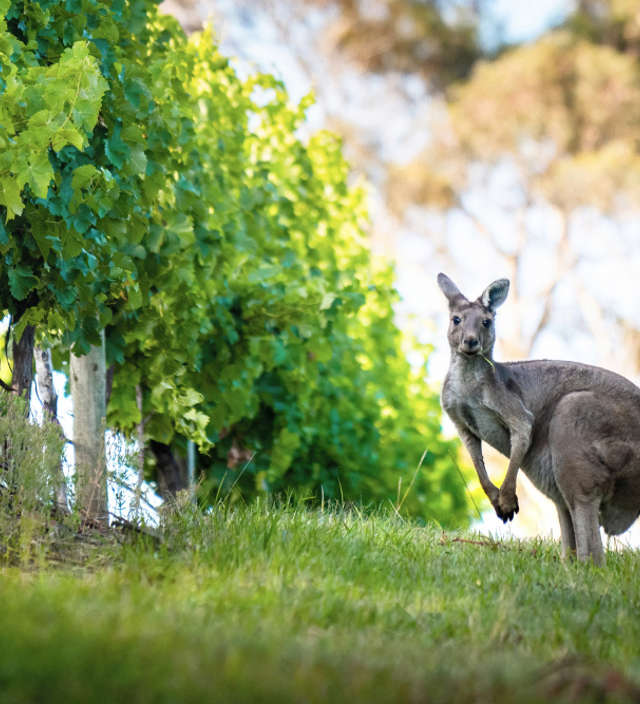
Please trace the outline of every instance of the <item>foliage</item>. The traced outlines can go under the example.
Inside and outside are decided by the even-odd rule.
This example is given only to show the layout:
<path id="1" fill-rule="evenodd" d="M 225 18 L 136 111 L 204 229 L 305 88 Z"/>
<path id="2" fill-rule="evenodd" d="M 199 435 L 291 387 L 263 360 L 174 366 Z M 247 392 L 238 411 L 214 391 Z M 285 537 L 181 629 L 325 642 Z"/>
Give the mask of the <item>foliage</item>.
<path id="1" fill-rule="evenodd" d="M 640 162 L 636 141 L 640 115 L 640 96 L 637 51 L 633 50 L 638 36 L 636 4 L 623 0 L 583 0 L 560 29 L 549 31 L 536 41 L 509 49 L 491 60 L 477 60 L 469 76 L 447 90 L 448 119 L 434 125 L 434 136 L 428 149 L 407 167 L 395 170 L 392 198 L 397 208 L 406 208 L 410 201 L 443 209 L 460 207 L 466 191 L 478 179 L 479 170 L 508 165 L 515 171 L 517 183 L 528 203 L 548 203 L 566 215 L 580 207 L 591 206 L 610 215 L 633 208 L 640 194 Z"/>
<path id="2" fill-rule="evenodd" d="M 181 449 L 188 438 L 198 443 L 213 495 L 218 491 L 232 442 L 248 445 L 257 457 L 235 488 L 249 494 L 295 486 L 306 491 L 366 501 L 396 499 L 398 479 L 408 486 L 425 445 L 429 451 L 403 508 L 453 525 L 466 521 L 465 487 L 455 467 L 455 445 L 441 438 L 437 399 L 408 368 L 392 316 L 393 294 L 390 271 L 375 269 L 362 234 L 366 218 L 363 189 L 350 187 L 338 140 L 324 132 L 304 143 L 297 135 L 310 99 L 292 107 L 281 83 L 264 74 L 242 81 L 213 45 L 210 31 L 187 39 L 171 18 L 160 16 L 150 1 L 108 4 L 98 1 L 25 3 L 15 0 L 4 11 L 2 55 L 11 73 L 0 95 L 12 142 L 11 161 L 0 174 L 5 194 L 0 250 L 5 264 L 0 275 L 0 305 L 57 344 L 57 364 L 64 367 L 70 346 L 79 354 L 97 342 L 99 329 L 106 327 L 107 358 L 115 373 L 108 411 L 109 425 L 132 435 L 143 420 L 145 437 Z"/>
<path id="3" fill-rule="evenodd" d="M 470 83 L 456 91 L 453 102 L 453 121 L 463 149 L 480 158 L 498 159 L 506 154 L 514 155 L 517 161 L 531 160 L 539 174 L 533 185 L 547 199 L 569 209 L 589 201 L 604 210 L 622 196 L 625 187 L 636 195 L 640 179 L 640 164 L 634 144 L 640 117 L 640 93 L 635 59 L 605 47 L 600 47 L 576 40 L 563 33 L 555 33 L 538 41 L 535 45 L 514 50 L 495 63 L 479 66 Z M 540 148 L 538 160 L 532 159 L 530 154 L 533 144 Z M 498 131 L 495 120 L 499 112 L 503 117 Z M 505 117 L 504 107 L 508 102 L 511 107 Z M 472 105 L 476 107 L 472 118 L 469 111 Z"/>
<path id="4" fill-rule="evenodd" d="M 640 45 L 640 21 L 635 0 L 581 0 L 577 5 L 574 12 L 570 14 L 565 24 L 566 28 L 573 34 L 594 43 L 605 44 L 619 51 L 636 56 Z"/>
<path id="5" fill-rule="evenodd" d="M 410 514 L 449 525 L 464 524 L 468 511 L 467 498 L 462 492 L 466 478 L 456 470 L 457 443 L 443 438 L 440 430 L 441 412 L 438 394 L 424 387 L 424 369 L 414 373 L 407 362 L 402 336 L 393 320 L 390 271 L 379 272 L 358 315 L 336 317 L 324 346 L 315 337 L 293 365 L 282 363 L 258 380 L 256 387 L 261 402 L 258 416 L 238 422 L 231 437 L 224 438 L 213 452 L 211 465 L 201 456 L 198 462 L 208 468 L 212 495 L 240 489 L 245 495 L 259 493 L 266 487 L 278 493 L 292 486 L 309 496 L 366 502 L 390 501 Z M 229 450 L 239 440 L 253 451 L 248 463 L 228 467 Z M 264 442 L 274 437 L 272 446 Z"/>
<path id="6" fill-rule="evenodd" d="M 78 105 L 71 100 L 77 94 L 82 101 L 82 139 L 75 137 L 68 145 L 40 129 L 36 143 L 22 142 L 15 148 L 42 149 L 35 157 L 48 160 L 51 169 L 36 187 L 28 182 L 21 196 L 22 205 L 8 212 L 2 243 L 4 286 L 0 280 L 1 303 L 23 324 L 37 324 L 42 334 L 61 342 L 62 360 L 71 344 L 79 354 L 98 341 L 98 329 L 125 316 L 142 326 L 157 284 L 173 292 L 185 283 L 178 272 L 193 270 L 194 245 L 199 245 L 188 216 L 175 210 L 177 183 L 185 151 L 188 155 L 193 144 L 193 125 L 188 113 L 194 109 L 172 59 L 183 38 L 169 19 L 158 18 L 153 4 L 145 2 L 107 4 L 92 0 L 82 3 L 82 12 L 72 3 L 12 3 L 6 12 L 5 37 L 13 53 L 6 55 L 12 64 L 36 66 L 25 73 L 18 71 L 16 80 L 38 87 L 28 95 L 57 95 L 60 105 L 44 106 L 36 99 L 26 105 L 22 119 L 30 125 L 36 118 L 51 127 L 70 115 L 77 122 Z M 176 416 L 184 417 L 193 404 L 185 402 L 172 384 L 168 385 Z M 121 340 L 117 335 L 108 350 L 109 357 L 122 359 Z M 66 73 L 35 70 L 57 64 L 67 67 Z M 91 92 L 69 74 L 73 69 L 95 90 Z M 58 82 L 72 84 L 73 92 L 60 94 Z M 198 433 L 197 423 L 185 421 L 194 435 Z M 70 53 L 81 58 L 73 64 L 64 59 Z M 201 236 L 203 246 L 213 236 L 205 231 Z M 3 95 L 10 104 L 14 94 Z M 171 135 L 180 135 L 173 145 Z M 148 12 L 157 19 L 151 23 Z"/>
<path id="7" fill-rule="evenodd" d="M 53 26 L 52 12 L 36 4 L 4 3 L 1 24 L 3 77 L 1 94 L 3 134 L 0 211 L 5 210 L 0 233 L 0 249 L 3 259 L 0 293 L 2 306 L 17 318 L 23 317 L 21 324 L 45 322 L 50 329 L 82 327 L 84 315 L 96 319 L 95 295 L 104 302 L 98 271 L 103 260 L 114 253 L 113 243 L 91 227 L 97 218 L 83 202 L 82 189 L 88 187 L 113 186 L 111 174 L 96 168 L 85 154 L 94 151 L 93 133 L 107 85 L 96 59 L 83 35 L 82 19 L 65 22 L 70 16 L 54 18 L 59 22 Z M 33 30 L 37 27 L 44 28 L 40 35 Z M 52 41 L 59 34 L 65 41 Z"/>
<path id="8" fill-rule="evenodd" d="M 27 573 L 4 569 L 0 585 L 3 613 L 0 671 L 6 701 L 84 702 L 98 699 L 140 702 L 202 701 L 267 702 L 396 702 L 400 701 L 477 702 L 636 702 L 640 673 L 638 657 L 638 552 L 609 553 L 606 568 L 559 561 L 558 546 L 546 541 L 500 543 L 472 534 L 445 534 L 381 514 L 365 518 L 337 508 L 324 512 L 255 504 L 251 507 L 218 506 L 208 517 L 199 514 L 172 532 L 171 550 L 137 544 L 111 556 L 107 567 L 92 561 L 85 570 L 75 567 Z"/>

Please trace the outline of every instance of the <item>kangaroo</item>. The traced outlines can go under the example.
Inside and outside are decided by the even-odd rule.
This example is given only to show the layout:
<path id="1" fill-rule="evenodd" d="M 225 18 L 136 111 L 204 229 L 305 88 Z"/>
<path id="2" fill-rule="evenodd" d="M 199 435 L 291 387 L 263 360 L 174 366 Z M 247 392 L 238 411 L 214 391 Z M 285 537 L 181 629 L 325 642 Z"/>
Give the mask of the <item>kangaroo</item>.
<path id="1" fill-rule="evenodd" d="M 560 523 L 563 557 L 577 554 L 579 560 L 590 560 L 599 565 L 605 561 L 599 526 L 603 526 L 608 535 L 617 535 L 627 530 L 640 514 L 640 389 L 624 377 L 603 368 L 567 361 L 536 360 L 502 363 L 493 360 L 495 310 L 505 301 L 509 288 L 508 279 L 500 279 L 490 284 L 476 301 L 469 301 L 447 276 L 440 272 L 437 283 L 449 302 L 450 321 L 447 335 L 452 357 L 442 392 L 442 406 L 453 422 L 472 460 L 482 487 L 499 517 L 506 523 L 519 511 L 516 489 L 517 474 L 521 468 L 536 487 L 555 503 Z M 491 482 L 484 464 L 481 441 L 486 442 L 510 460 L 500 489 Z"/>

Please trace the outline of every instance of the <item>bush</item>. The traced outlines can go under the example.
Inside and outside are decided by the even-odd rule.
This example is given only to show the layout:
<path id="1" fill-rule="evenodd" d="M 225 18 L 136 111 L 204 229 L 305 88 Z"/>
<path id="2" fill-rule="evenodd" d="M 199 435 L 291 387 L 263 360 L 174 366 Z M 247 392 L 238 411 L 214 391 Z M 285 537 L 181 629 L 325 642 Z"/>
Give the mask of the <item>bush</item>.
<path id="1" fill-rule="evenodd" d="M 26 417 L 24 400 L 5 393 L 0 399 L 0 560 L 9 563 L 22 563 L 41 555 L 50 534 L 50 519 L 55 507 L 55 490 L 64 479 L 61 467 L 64 439 L 58 426 L 46 420 L 41 424 L 33 423 Z"/>

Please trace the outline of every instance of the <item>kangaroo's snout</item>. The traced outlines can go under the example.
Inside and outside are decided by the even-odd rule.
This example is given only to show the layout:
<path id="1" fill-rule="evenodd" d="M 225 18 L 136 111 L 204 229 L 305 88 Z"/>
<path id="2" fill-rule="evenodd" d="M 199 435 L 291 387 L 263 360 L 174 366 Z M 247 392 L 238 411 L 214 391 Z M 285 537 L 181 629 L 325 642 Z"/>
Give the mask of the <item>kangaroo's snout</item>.
<path id="1" fill-rule="evenodd" d="M 479 350 L 479 339 L 473 336 L 469 336 L 464 338 L 461 347 L 462 347 L 462 351 L 468 354 L 476 354 Z"/>

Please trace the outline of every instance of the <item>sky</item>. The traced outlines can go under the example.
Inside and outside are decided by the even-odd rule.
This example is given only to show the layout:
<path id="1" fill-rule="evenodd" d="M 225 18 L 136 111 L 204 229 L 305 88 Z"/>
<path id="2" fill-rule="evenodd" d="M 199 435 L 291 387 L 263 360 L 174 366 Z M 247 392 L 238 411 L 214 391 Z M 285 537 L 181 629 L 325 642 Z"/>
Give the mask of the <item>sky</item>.
<path id="1" fill-rule="evenodd" d="M 493 0 L 493 14 L 501 20 L 505 37 L 510 42 L 518 42 L 530 40 L 543 32 L 548 27 L 558 23 L 564 18 L 575 4 L 569 0 Z"/>

